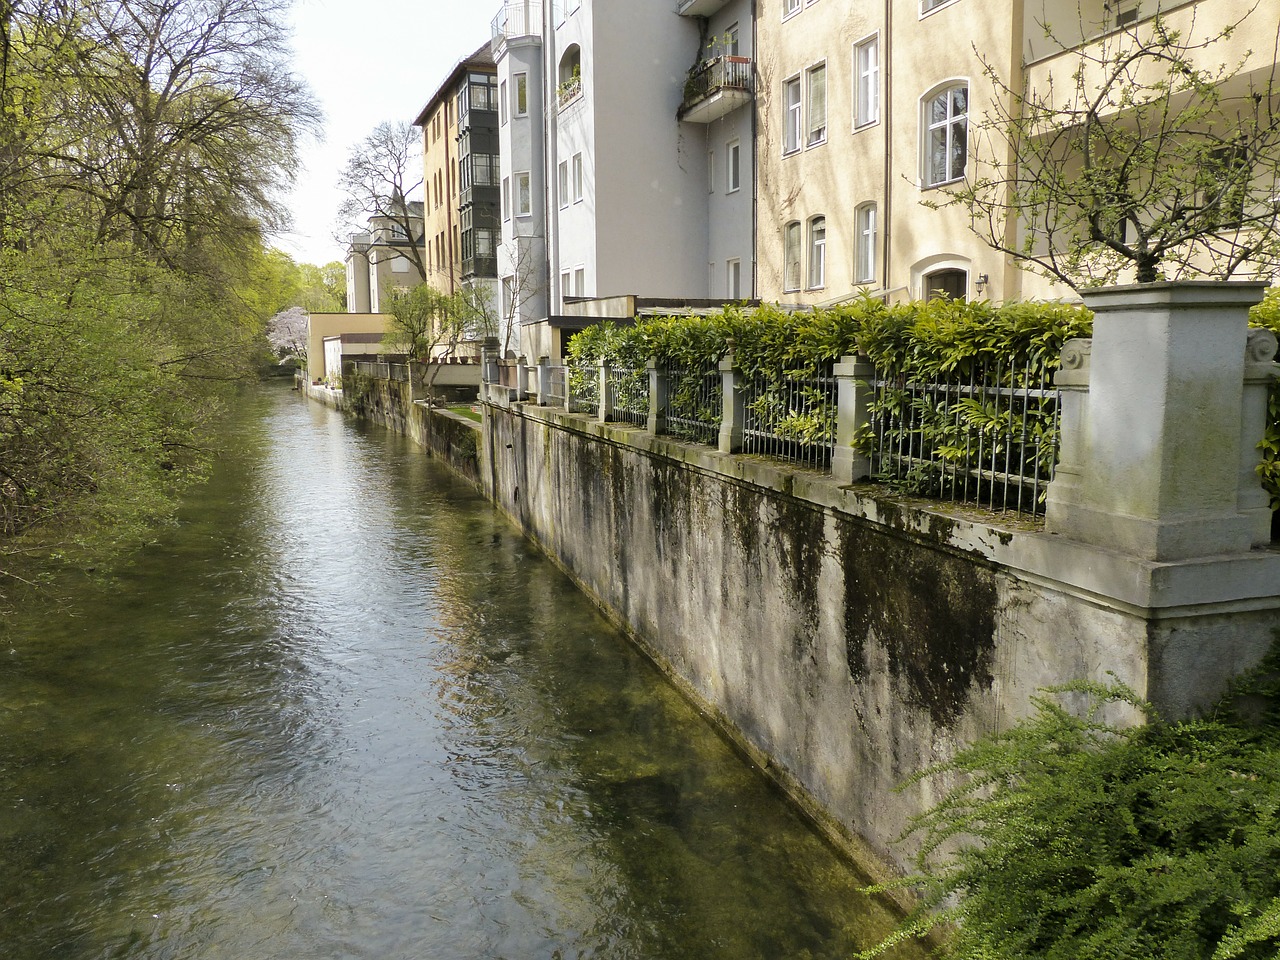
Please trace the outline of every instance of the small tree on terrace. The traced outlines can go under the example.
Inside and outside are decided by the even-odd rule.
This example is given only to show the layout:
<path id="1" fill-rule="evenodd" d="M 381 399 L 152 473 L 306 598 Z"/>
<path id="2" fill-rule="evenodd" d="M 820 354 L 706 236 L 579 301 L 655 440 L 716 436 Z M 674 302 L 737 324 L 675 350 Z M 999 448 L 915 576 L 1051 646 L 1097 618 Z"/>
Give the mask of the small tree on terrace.
<path id="1" fill-rule="evenodd" d="M 1140 282 L 1267 273 L 1280 264 L 1280 119 L 1275 78 L 1276 26 L 1252 9 L 1207 29 L 1196 22 L 1223 10 L 1217 3 L 1184 9 L 1176 16 L 1162 14 L 1088 42 L 1083 10 L 1078 38 L 1058 34 L 1053 24 L 1042 24 L 1047 40 L 1067 51 L 1068 75 L 1032 66 L 1026 90 L 1013 88 L 985 58 L 982 69 L 996 92 L 990 109 L 972 135 L 977 174 L 953 190 L 944 204 L 967 208 L 975 231 L 992 246 L 1075 288 L 1132 278 Z M 1243 30 L 1255 31 L 1266 56 L 1247 51 L 1231 62 L 1214 64 L 1215 52 Z"/>

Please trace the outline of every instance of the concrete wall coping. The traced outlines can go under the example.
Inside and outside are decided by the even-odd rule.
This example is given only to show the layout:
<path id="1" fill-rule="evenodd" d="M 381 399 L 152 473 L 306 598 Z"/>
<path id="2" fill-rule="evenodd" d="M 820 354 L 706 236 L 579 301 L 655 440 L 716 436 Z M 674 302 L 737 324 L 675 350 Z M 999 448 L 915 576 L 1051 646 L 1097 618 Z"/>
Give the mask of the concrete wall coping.
<path id="1" fill-rule="evenodd" d="M 896 496 L 880 486 L 868 483 L 842 485 L 829 475 L 750 455 L 721 453 L 714 448 L 647 433 L 644 428 L 616 423 L 601 423 L 585 415 L 524 403 L 502 404 L 515 415 L 550 423 L 565 430 L 681 463 L 693 470 L 794 497 L 876 525 L 899 536 L 981 560 L 1102 607 L 1157 620 L 1238 611 L 1280 609 L 1280 550 L 1274 547 L 1235 554 L 1168 561 L 1147 560 L 1045 533 L 1039 523 L 1020 519 L 1004 525 L 983 509 Z"/>

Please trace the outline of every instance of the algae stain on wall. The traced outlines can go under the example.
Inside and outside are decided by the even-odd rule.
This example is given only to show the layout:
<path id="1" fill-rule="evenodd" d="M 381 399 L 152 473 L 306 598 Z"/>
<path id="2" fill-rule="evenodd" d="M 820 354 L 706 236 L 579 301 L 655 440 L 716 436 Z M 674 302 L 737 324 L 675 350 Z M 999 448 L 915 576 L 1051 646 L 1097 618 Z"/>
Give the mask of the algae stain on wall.
<path id="1" fill-rule="evenodd" d="M 965 558 L 916 542 L 886 536 L 863 521 L 843 517 L 836 523 L 844 578 L 844 622 L 849 673 L 856 684 L 867 678 L 867 643 L 878 642 L 887 652 L 890 671 L 906 704 L 927 710 L 935 725 L 950 726 L 962 715 L 974 690 L 990 690 L 993 681 L 992 664 L 996 635 L 997 584 L 994 572 Z"/>

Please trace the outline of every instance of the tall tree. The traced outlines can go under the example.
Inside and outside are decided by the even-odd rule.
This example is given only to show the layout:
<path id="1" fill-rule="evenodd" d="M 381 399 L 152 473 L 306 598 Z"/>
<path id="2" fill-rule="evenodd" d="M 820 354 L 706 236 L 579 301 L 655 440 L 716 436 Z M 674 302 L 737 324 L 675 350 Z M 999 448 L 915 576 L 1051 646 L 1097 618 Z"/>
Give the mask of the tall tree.
<path id="1" fill-rule="evenodd" d="M 950 192 L 948 202 L 967 209 L 982 239 L 1052 278 L 1077 287 L 1129 278 L 1142 282 L 1198 276 L 1226 278 L 1243 274 L 1270 275 L 1280 264 L 1280 89 L 1276 84 L 1277 37 L 1275 20 L 1265 21 L 1256 4 L 1239 17 L 1223 21 L 1220 4 L 1207 4 L 1153 17 L 1097 37 L 1080 16 L 1078 35 L 1059 34 L 1053 24 L 1042 24 L 1049 41 L 1067 51 L 1053 66 L 1036 68 L 1025 90 L 985 61 L 984 70 L 995 92 L 990 111 L 974 131 L 975 175 Z M 1223 63 L 1218 52 L 1248 29 L 1263 48 Z"/>
<path id="2" fill-rule="evenodd" d="M 413 266 L 422 282 L 427 281 L 427 270 L 421 238 L 423 224 L 410 207 L 410 200 L 422 188 L 424 176 L 420 135 L 416 127 L 404 122 L 383 122 L 353 148 L 340 174 L 338 185 L 346 196 L 339 209 L 341 230 L 347 232 L 363 230 L 369 218 L 381 220 L 394 227 L 409 241 L 396 248 Z"/>

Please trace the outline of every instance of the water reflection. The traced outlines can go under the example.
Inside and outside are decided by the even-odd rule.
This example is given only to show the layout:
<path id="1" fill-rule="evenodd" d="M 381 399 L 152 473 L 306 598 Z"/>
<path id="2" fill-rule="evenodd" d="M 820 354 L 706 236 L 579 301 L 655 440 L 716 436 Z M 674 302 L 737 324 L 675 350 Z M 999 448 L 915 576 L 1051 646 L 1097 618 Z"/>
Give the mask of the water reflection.
<path id="1" fill-rule="evenodd" d="M 0 724 L 0 955 L 10 960 L 55 957 L 701 958 L 842 957 L 886 928 L 886 915 L 856 893 L 861 882 L 592 609 L 570 583 L 482 502 L 401 439 L 357 426 L 281 390 L 249 397 L 213 481 L 194 494 L 178 528 L 136 558 L 109 589 L 84 585 L 72 610 L 30 611 L 0 628 Z"/>

